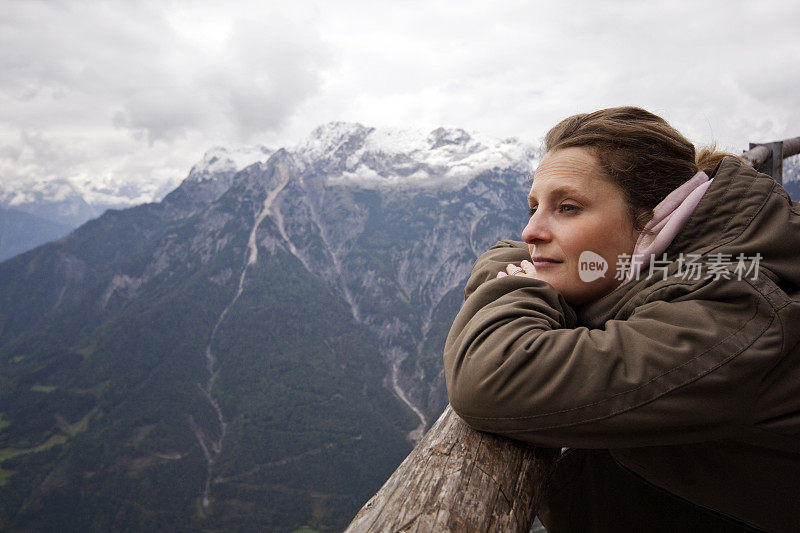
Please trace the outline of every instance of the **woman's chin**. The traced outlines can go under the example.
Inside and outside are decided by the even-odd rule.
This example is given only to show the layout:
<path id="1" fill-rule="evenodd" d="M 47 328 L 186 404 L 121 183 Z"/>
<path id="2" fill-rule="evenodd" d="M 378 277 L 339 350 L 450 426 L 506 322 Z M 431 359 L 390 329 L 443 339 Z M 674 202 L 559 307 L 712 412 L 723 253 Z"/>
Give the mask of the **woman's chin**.
<path id="1" fill-rule="evenodd" d="M 573 306 L 582 305 L 593 299 L 598 291 L 598 287 L 593 287 L 589 284 L 578 279 L 572 280 L 566 280 L 557 276 L 552 276 L 542 275 L 537 277 L 543 281 L 548 283 L 558 292 L 562 295 L 567 303 Z"/>
<path id="2" fill-rule="evenodd" d="M 612 292 L 615 288 L 617 284 L 612 284 L 596 282 L 592 283 L 585 283 L 581 282 L 581 286 L 577 288 L 573 286 L 567 289 L 563 290 L 556 289 L 571 306 L 584 306 L 600 299 Z"/>
<path id="3" fill-rule="evenodd" d="M 537 270 L 535 277 L 549 284 L 559 292 L 563 294 L 564 291 L 570 292 L 575 290 L 574 283 L 571 283 L 568 279 L 564 279 L 564 276 L 554 275 L 556 273 L 541 270 Z"/>

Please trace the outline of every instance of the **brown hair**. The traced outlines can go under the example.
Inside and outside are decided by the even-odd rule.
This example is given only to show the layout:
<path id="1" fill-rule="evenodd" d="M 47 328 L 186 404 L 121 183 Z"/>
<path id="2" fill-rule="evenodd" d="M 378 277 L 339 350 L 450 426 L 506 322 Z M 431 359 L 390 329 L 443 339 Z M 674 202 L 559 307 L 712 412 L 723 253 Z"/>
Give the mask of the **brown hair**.
<path id="1" fill-rule="evenodd" d="M 653 210 L 668 194 L 701 170 L 711 175 L 722 158 L 731 154 L 716 151 L 713 147 L 702 150 L 696 154 L 694 145 L 660 117 L 637 107 L 616 107 L 568 117 L 552 128 L 545 137 L 545 152 L 571 147 L 583 147 L 591 149 L 606 175 L 621 188 L 626 196 L 634 228 L 641 232 L 653 215 Z"/>

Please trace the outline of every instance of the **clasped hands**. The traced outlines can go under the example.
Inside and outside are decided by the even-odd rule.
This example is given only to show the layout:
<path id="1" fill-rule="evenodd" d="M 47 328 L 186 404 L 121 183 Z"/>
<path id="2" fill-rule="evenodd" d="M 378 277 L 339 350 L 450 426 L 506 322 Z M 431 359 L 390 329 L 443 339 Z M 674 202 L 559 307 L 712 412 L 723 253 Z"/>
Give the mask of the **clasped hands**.
<path id="1" fill-rule="evenodd" d="M 509 263 L 504 271 L 499 271 L 496 278 L 501 278 L 509 275 L 514 276 L 527 277 L 532 279 L 536 279 L 536 270 L 533 264 L 527 260 L 523 260 L 519 266 L 512 263 Z"/>

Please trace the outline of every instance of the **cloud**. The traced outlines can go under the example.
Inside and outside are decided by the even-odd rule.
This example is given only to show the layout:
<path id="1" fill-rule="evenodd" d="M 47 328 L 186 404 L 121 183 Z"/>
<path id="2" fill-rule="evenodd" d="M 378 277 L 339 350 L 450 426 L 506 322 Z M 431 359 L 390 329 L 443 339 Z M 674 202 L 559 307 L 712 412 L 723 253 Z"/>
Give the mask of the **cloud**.
<path id="1" fill-rule="evenodd" d="M 193 40 L 170 18 L 170 12 L 152 3 L 46 3 L 18 2 L 4 15 L 0 64 L 4 74 L 0 86 L 4 100 L 20 111 L 7 118 L 21 127 L 45 127 L 45 117 L 70 123 L 76 118 L 73 109 L 82 109 L 85 121 L 137 130 L 150 141 L 173 139 L 191 130 L 214 127 L 244 137 L 281 127 L 295 107 L 318 90 L 328 56 L 314 28 L 297 24 L 278 13 L 262 13 L 263 20 L 251 20 L 251 13 L 227 14 L 228 24 L 221 28 L 228 35 L 215 46 Z"/>
<path id="2" fill-rule="evenodd" d="M 745 2 L 702 2 L 639 3 L 621 0 L 601 3 L 583 1 L 551 3 L 510 1 L 488 5 L 477 2 L 413 2 L 387 16 L 386 4 L 378 2 L 365 9 L 337 5 L 324 13 L 331 31 L 328 37 L 346 58 L 336 65 L 326 90 L 311 101 L 317 104 L 302 117 L 307 123 L 315 113 L 338 118 L 394 124 L 422 123 L 461 126 L 498 135 L 515 135 L 537 140 L 556 121 L 573 113 L 624 104 L 641 105 L 663 114 L 702 142 L 717 137 L 723 144 L 741 146 L 765 122 L 764 117 L 795 116 L 800 91 L 782 90 L 793 86 L 794 65 L 777 66 L 769 57 L 782 56 L 789 62 L 797 55 L 796 20 L 800 14 L 797 2 L 769 2 L 755 6 Z M 790 124 L 773 117 L 771 136 L 791 135 Z M 755 96 L 751 84 L 760 82 L 772 89 Z M 776 19 L 763 13 L 782 13 Z"/>
<path id="3" fill-rule="evenodd" d="M 223 105 L 241 137 L 246 138 L 265 130 L 277 131 L 291 115 L 295 107 L 317 92 L 322 82 L 322 70 L 331 58 L 316 35 L 281 17 L 272 16 L 261 21 L 241 20 L 236 23 L 230 36 L 226 41 L 221 56 L 206 75 L 204 80 L 210 88 L 214 101 Z"/>
<path id="4" fill-rule="evenodd" d="M 800 135 L 800 72 L 794 60 L 800 53 L 796 20 L 800 20 L 800 4 L 790 0 L 645 3 L 621 0 L 557 2 L 446 0 L 372 1 L 224 2 L 39 2 L 10 0 L 0 14 L 0 171 L 4 182 L 60 177 L 108 191 L 132 182 L 151 192 L 177 182 L 210 146 L 264 143 L 280 146 L 294 143 L 321 123 L 332 120 L 359 121 L 367 125 L 458 126 L 500 137 L 516 136 L 536 142 L 553 123 L 573 113 L 622 104 L 641 105 L 664 116 L 689 137 L 702 143 L 716 140 L 727 149 L 742 149 L 750 140 L 770 140 Z"/>
<path id="5" fill-rule="evenodd" d="M 296 107 L 319 90 L 321 82 L 321 71 L 329 60 L 323 45 L 310 28 L 303 28 L 277 13 L 265 15 L 262 20 L 232 19 L 227 36 L 213 49 L 192 46 L 181 41 L 179 32 L 173 32 L 174 39 L 161 39 L 163 46 L 148 65 L 136 74 L 143 81 L 132 92 L 130 83 L 120 90 L 122 107 L 114 116 L 114 125 L 144 132 L 149 141 L 174 139 L 189 130 L 210 129 L 221 131 L 239 141 L 243 142 L 262 132 L 278 130 L 293 113 Z"/>
<path id="6" fill-rule="evenodd" d="M 0 16 L 0 162 L 5 183 L 65 177 L 77 182 L 99 182 L 102 189 L 111 181 L 151 182 L 179 169 L 182 174 L 210 145 L 246 143 L 265 135 L 275 135 L 305 101 L 319 91 L 332 56 L 304 11 L 286 15 L 275 9 L 243 6 L 176 2 L 157 3 L 97 2 L 10 2 Z M 131 158 L 147 159 L 152 171 L 111 178 L 109 174 L 131 171 Z"/>

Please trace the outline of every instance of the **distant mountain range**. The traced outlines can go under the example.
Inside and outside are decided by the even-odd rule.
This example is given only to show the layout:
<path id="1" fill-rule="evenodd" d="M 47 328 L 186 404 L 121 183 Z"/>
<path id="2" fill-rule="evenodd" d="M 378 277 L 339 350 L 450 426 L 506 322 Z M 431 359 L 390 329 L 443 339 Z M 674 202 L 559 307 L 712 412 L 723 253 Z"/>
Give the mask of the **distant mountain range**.
<path id="1" fill-rule="evenodd" d="M 67 234 L 85 222 L 98 216 L 113 205 L 102 203 L 90 204 L 80 190 L 67 180 L 57 179 L 38 183 L 12 186 L 8 184 L 0 184 L 0 261 L 1 261 Z"/>
<path id="2" fill-rule="evenodd" d="M 55 179 L 36 183 L 0 183 L 0 210 L 10 210 L 14 212 L 5 214 L 5 226 L 0 223 L 0 261 L 64 235 L 89 220 L 95 218 L 108 209 L 123 209 L 154 199 L 154 191 L 169 191 L 169 183 L 156 184 L 117 183 L 115 187 L 104 185 L 88 189 L 65 179 Z M 225 174 L 232 175 L 253 163 L 265 161 L 274 150 L 264 146 L 257 145 L 232 148 L 217 147 L 208 150 L 203 159 L 192 168 L 193 172 L 219 177 Z M 784 160 L 783 185 L 794 199 L 800 199 L 800 155 Z M 397 130 L 386 130 L 376 133 L 372 142 L 377 142 L 381 135 L 396 136 L 390 141 L 400 152 L 399 143 L 428 133 Z M 341 179 L 358 179 L 360 175 L 351 173 Z M 20 211 L 38 218 L 15 216 Z M 418 147 L 411 149 L 419 151 Z"/>
<path id="3" fill-rule="evenodd" d="M 463 298 L 463 283 L 476 256 L 498 239 L 517 236 L 525 222 L 527 178 L 537 153 L 532 146 L 512 139 L 489 139 L 454 128 L 429 131 L 380 130 L 355 124 L 333 123 L 321 127 L 296 147 L 245 153 L 215 149 L 194 166 L 185 181 L 161 202 L 105 212 L 65 237 L 0 263 L 0 530 L 227 530 L 291 531 L 304 526 L 320 531 L 339 531 L 400 462 L 446 404 L 440 353 L 450 324 Z"/>
<path id="4" fill-rule="evenodd" d="M 0 208 L 0 262 L 41 244 L 57 239 L 69 233 L 74 227 L 62 224 L 20 211 Z"/>

